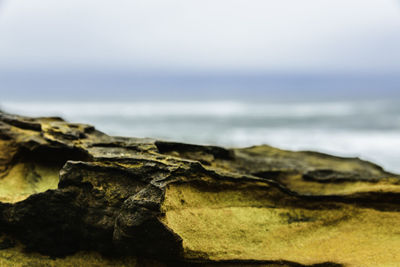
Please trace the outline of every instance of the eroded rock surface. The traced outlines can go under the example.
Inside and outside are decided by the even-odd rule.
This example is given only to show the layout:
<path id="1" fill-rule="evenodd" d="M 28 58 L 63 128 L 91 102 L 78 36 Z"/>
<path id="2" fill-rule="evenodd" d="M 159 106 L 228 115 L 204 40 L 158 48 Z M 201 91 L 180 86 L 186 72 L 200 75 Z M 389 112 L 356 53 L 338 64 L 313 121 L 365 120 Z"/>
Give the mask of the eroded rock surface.
<path id="1" fill-rule="evenodd" d="M 90 125 L 68 123 L 59 118 L 30 118 L 0 113 L 0 230 L 2 237 L 0 244 L 0 264 L 13 264 L 9 257 L 20 257 L 30 263 L 57 266 L 83 262 L 87 265 L 109 262 L 111 257 L 121 265 L 191 264 L 206 265 L 220 264 L 227 265 L 304 266 L 395 266 L 400 262 L 400 176 L 385 171 L 377 165 L 355 158 L 341 158 L 314 152 L 290 152 L 267 146 L 233 149 L 168 142 L 148 139 L 112 137 L 98 131 Z M 103 261 L 92 257 L 107 257 Z"/>

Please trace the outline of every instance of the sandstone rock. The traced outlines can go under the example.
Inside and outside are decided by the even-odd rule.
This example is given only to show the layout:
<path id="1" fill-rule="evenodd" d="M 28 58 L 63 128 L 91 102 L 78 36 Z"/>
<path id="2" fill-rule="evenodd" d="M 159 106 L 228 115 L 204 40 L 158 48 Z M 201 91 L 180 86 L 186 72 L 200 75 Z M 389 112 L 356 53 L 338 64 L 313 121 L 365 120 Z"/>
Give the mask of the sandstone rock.
<path id="1" fill-rule="evenodd" d="M 290 152 L 267 146 L 258 146 L 240 149 L 230 149 L 135 138 L 111 137 L 89 125 L 68 123 L 59 118 L 32 118 L 0 113 L 0 231 L 3 236 L 0 245 L 0 265 L 26 261 L 28 265 L 37 264 L 55 266 L 110 264 L 132 266 L 173 264 L 214 265 L 315 266 L 396 266 L 400 260 L 400 182 L 399 176 L 385 171 L 377 165 L 355 158 L 341 158 L 315 152 Z"/>

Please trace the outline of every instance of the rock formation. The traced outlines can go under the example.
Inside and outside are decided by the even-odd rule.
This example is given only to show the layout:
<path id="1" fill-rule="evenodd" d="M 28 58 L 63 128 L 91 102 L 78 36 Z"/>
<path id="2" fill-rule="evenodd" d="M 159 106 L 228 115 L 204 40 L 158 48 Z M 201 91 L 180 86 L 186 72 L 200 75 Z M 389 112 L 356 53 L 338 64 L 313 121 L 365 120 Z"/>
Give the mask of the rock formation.
<path id="1" fill-rule="evenodd" d="M 377 165 L 355 158 L 341 158 L 315 152 L 290 152 L 264 145 L 247 148 L 231 149 L 136 138 L 113 137 L 96 130 L 93 126 L 66 122 L 59 118 L 32 118 L 0 113 L 0 265 L 33 266 L 121 265 L 126 266 L 203 265 L 322 266 L 396 266 L 400 261 L 400 176 L 385 171 Z"/>

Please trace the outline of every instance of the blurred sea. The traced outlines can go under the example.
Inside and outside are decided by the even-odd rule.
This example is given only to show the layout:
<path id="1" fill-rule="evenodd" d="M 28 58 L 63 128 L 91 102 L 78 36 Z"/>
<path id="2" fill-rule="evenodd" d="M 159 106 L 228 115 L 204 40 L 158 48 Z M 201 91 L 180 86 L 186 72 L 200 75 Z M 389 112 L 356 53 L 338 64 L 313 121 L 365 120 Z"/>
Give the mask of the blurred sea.
<path id="1" fill-rule="evenodd" d="M 144 137 L 149 137 L 193 143 L 219 145 L 231 147 L 240 147 L 263 144 L 267 144 L 285 149 L 296 150 L 315 150 L 342 156 L 359 157 L 379 164 L 389 171 L 400 173 L 400 99 L 385 99 L 352 101 L 324 101 L 306 102 L 302 101 L 278 102 L 237 100 L 232 101 L 164 102 L 126 102 L 122 101 L 112 102 L 98 101 L 94 102 L 14 101 L 0 101 L 0 108 L 8 112 L 32 116 L 60 116 L 69 121 L 93 124 L 100 130 L 112 135 Z"/>

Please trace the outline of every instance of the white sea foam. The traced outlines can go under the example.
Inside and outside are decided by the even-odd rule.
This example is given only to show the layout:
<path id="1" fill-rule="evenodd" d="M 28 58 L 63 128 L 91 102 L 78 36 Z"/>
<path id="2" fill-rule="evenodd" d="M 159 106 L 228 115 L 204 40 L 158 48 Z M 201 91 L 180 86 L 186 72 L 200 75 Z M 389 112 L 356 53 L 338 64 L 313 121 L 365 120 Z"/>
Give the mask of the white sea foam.
<path id="1" fill-rule="evenodd" d="M 267 144 L 293 150 L 316 150 L 343 156 L 356 156 L 376 162 L 391 171 L 400 172 L 400 105 L 392 101 L 382 102 L 351 102 L 303 103 L 252 103 L 235 101 L 237 102 L 117 102 L 110 103 L 102 102 L 77 103 L 73 102 L 6 102 L 0 103 L 0 107 L 8 112 L 36 116 L 58 115 L 75 122 L 83 122 L 93 124 L 99 129 L 113 135 L 151 137 L 195 143 L 231 146 L 247 146 L 261 144 Z"/>
<path id="2" fill-rule="evenodd" d="M 214 102 L 208 102 L 103 102 L 7 102 L 1 103 L 1 106 L 8 111 L 29 112 L 30 115 L 41 116 L 51 114 L 63 115 L 68 117 L 83 116 L 109 116 L 132 117 L 173 116 L 210 116 L 225 117 L 236 116 L 289 117 L 336 116 L 344 116 L 362 112 L 374 112 L 382 108 L 384 104 L 380 102 L 368 103 L 339 102 L 317 103 L 257 103 L 235 102 L 224 101 Z"/>

